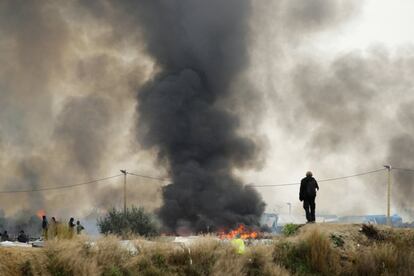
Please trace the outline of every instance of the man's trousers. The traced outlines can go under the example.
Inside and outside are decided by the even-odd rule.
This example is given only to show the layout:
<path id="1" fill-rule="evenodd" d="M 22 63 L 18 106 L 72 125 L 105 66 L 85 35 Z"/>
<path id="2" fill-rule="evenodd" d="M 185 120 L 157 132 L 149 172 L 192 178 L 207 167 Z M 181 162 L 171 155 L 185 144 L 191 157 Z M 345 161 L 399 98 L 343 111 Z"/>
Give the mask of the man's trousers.
<path id="1" fill-rule="evenodd" d="M 308 222 L 315 222 L 315 197 L 311 198 L 304 199 L 303 203 L 303 207 L 305 210 L 306 214 L 306 218 Z"/>

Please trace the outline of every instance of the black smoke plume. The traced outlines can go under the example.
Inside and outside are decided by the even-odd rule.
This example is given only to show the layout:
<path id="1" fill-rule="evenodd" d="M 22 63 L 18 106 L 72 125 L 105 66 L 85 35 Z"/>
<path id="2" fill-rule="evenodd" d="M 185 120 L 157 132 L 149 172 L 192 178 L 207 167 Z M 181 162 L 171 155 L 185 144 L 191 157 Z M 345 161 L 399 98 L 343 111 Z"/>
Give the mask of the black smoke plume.
<path id="1" fill-rule="evenodd" d="M 148 53 L 154 58 L 159 68 L 159 73 L 141 89 L 138 95 L 138 105 L 139 121 L 138 128 L 140 141 L 147 148 L 157 147 L 159 154 L 159 160 L 168 163 L 173 183 L 163 189 L 164 204 L 160 210 L 160 215 L 166 226 L 173 231 L 182 225 L 196 231 L 213 230 L 222 227 L 231 227 L 239 223 L 250 225 L 257 225 L 265 205 L 255 190 L 242 184 L 233 173 L 233 169 L 250 166 L 258 156 L 258 148 L 252 139 L 238 135 L 240 120 L 232 111 L 232 107 L 222 103 L 233 94 L 232 84 L 248 64 L 247 41 L 250 6 L 249 1 L 141 1 L 139 6 L 141 23 Z"/>

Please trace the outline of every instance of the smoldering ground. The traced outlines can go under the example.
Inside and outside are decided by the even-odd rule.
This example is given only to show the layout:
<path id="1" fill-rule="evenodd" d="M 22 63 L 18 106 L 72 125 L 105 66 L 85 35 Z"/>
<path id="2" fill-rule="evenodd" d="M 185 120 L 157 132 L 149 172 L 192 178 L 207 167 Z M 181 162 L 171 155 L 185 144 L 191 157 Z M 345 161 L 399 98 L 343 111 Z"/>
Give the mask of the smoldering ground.
<path id="1" fill-rule="evenodd" d="M 230 1 L 225 3 L 198 1 L 180 3 L 163 1 L 73 1 L 69 2 L 43 1 L 2 1 L 0 5 L 0 150 L 0 185 L 2 190 L 11 190 L 70 184 L 117 173 L 120 165 L 153 175 L 171 174 L 175 183 L 201 183 L 198 187 L 174 186 L 183 190 L 181 200 L 196 206 L 221 195 L 205 193 L 201 199 L 185 192 L 203 188 L 211 183 L 221 183 L 226 187 L 233 187 L 245 182 L 272 184 L 288 178 L 299 178 L 310 166 L 320 178 L 377 168 L 388 162 L 410 167 L 412 138 L 410 109 L 412 100 L 412 50 L 409 46 L 403 51 L 396 51 L 380 45 L 360 52 L 350 49 L 338 54 L 327 54 L 314 48 L 314 42 L 322 34 L 328 36 L 358 16 L 362 1 L 340 1 L 314 0 L 309 1 Z M 96 206 L 104 208 L 121 204 L 120 179 L 106 184 L 45 193 L 0 195 L 2 208 L 11 213 L 23 208 L 61 210 L 74 213 Z M 346 183 L 321 186 L 319 208 L 332 212 L 363 212 L 378 204 L 383 195 L 377 192 L 385 179 L 382 174 L 369 179 L 361 179 L 351 187 Z M 159 186 L 144 182 L 137 193 L 131 189 L 130 200 L 156 208 L 161 203 Z M 402 205 L 412 196 L 409 174 L 395 171 L 396 188 L 392 192 Z M 217 209 L 193 212 L 183 215 L 184 220 L 197 221 L 202 227 L 213 222 L 207 218 L 219 209 L 220 203 Z M 281 190 L 263 191 L 267 202 L 284 201 L 290 194 Z M 258 167 L 263 169 L 248 178 L 243 171 Z M 265 150 L 257 133 L 267 136 Z M 236 204 L 227 207 L 224 203 L 220 208 L 240 209 Z M 157 205 L 148 195 L 158 194 Z M 223 213 L 225 223 L 233 220 Z M 236 189 L 242 198 L 246 191 Z M 195 125 L 204 127 L 195 131 Z M 255 210 L 242 210 L 248 214 Z"/>

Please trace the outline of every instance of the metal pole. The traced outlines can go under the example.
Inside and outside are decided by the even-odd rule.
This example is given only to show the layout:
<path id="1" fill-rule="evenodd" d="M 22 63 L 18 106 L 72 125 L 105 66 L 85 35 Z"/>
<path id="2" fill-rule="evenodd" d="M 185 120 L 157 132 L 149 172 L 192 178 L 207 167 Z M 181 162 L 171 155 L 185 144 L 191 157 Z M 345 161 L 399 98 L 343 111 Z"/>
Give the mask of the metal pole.
<path id="1" fill-rule="evenodd" d="M 391 165 L 384 165 L 384 166 L 387 170 L 387 224 L 388 226 L 392 226 L 391 221 L 390 213 L 391 201 L 391 169 L 392 169 Z"/>
<path id="2" fill-rule="evenodd" d="M 289 216 L 291 216 L 291 204 L 289 201 L 287 204 L 289 207 Z"/>
<path id="3" fill-rule="evenodd" d="M 120 170 L 124 175 L 124 185 L 123 189 L 124 197 L 124 214 L 128 213 L 127 212 L 127 189 L 126 185 L 127 171 L 125 170 Z"/>

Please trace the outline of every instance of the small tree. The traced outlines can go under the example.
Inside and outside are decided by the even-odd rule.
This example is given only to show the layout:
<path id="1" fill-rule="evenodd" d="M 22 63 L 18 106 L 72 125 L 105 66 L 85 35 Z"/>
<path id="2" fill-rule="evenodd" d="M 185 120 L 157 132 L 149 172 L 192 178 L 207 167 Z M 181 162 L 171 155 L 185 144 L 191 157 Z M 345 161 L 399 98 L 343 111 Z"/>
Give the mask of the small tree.
<path id="1" fill-rule="evenodd" d="M 98 218 L 97 224 L 99 229 L 101 233 L 106 234 L 113 234 L 122 236 L 130 233 L 137 234 L 143 236 L 154 236 L 158 234 L 158 225 L 153 215 L 147 212 L 141 207 L 138 208 L 133 206 L 127 209 L 125 214 L 123 210 L 117 210 L 114 208 L 108 211 L 108 212 L 104 217 Z"/>

